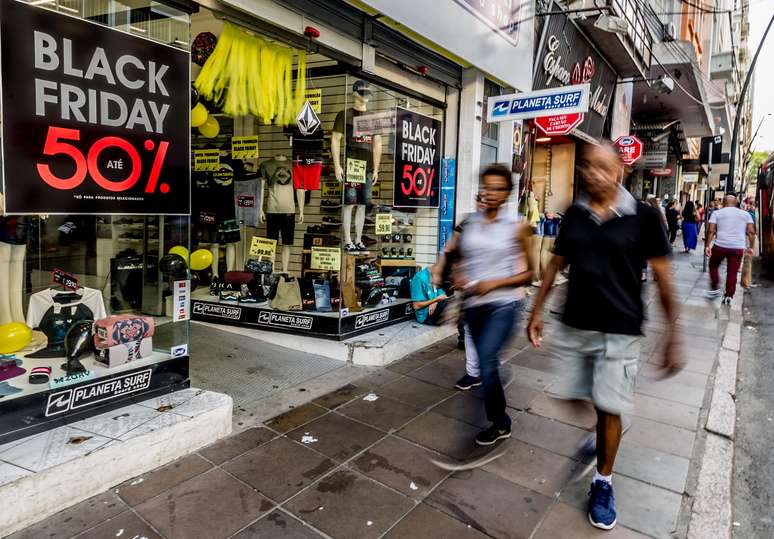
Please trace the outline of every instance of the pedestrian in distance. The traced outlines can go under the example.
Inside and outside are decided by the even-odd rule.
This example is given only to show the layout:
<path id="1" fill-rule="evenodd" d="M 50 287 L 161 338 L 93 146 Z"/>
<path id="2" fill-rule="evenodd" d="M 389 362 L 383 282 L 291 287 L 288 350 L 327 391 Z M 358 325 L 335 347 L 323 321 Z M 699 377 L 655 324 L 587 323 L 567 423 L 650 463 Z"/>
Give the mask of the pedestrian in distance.
<path id="1" fill-rule="evenodd" d="M 723 260 L 727 260 L 727 270 L 725 288 L 722 304 L 729 305 L 735 294 L 737 282 L 737 274 L 740 268 L 744 253 L 752 257 L 756 233 L 754 222 L 750 213 L 737 207 L 737 198 L 733 195 L 726 195 L 723 201 L 723 208 L 714 211 L 709 221 L 705 251 L 705 255 L 709 257 L 710 289 L 707 294 L 708 298 L 713 299 L 719 297 L 722 293 L 719 287 L 719 267 Z"/>
<path id="2" fill-rule="evenodd" d="M 675 200 L 669 200 L 666 211 L 665 211 L 670 245 L 673 245 L 676 239 L 677 232 L 679 228 L 679 213 L 675 206 Z"/>
<path id="3" fill-rule="evenodd" d="M 466 328 L 469 332 L 478 360 L 486 414 L 491 426 L 479 433 L 474 440 L 479 445 L 490 445 L 511 436 L 511 419 L 506 411 L 506 401 L 499 370 L 499 353 L 511 336 L 522 308 L 524 293 L 523 287 L 531 283 L 532 269 L 528 254 L 530 229 L 504 207 L 513 189 L 512 173 L 506 166 L 490 165 L 481 174 L 479 188 L 481 199 L 480 209 L 466 219 L 464 228 L 452 236 L 446 255 L 439 258 L 439 267 L 434 278 L 436 283 L 440 283 L 447 260 L 454 259 L 458 260 L 452 272 L 456 289 L 462 293 Z"/>
<path id="4" fill-rule="evenodd" d="M 695 206 L 697 225 L 697 237 L 701 235 L 701 232 L 703 225 L 705 217 L 705 210 L 700 202 L 696 201 L 694 204 Z"/>
<path id="5" fill-rule="evenodd" d="M 683 209 L 682 216 L 683 220 L 682 229 L 684 248 L 684 252 L 687 253 L 696 249 L 698 240 L 698 233 L 696 212 L 694 203 L 689 200 L 686 203 Z"/>
<path id="6" fill-rule="evenodd" d="M 551 392 L 564 399 L 591 401 L 597 414 L 596 439 L 597 467 L 590 487 L 588 513 L 589 522 L 598 529 L 613 529 L 617 520 L 612 473 L 622 433 L 622 415 L 631 416 L 634 404 L 634 392 L 639 363 L 641 330 L 644 314 L 639 273 L 644 261 L 649 261 L 657 278 L 660 300 L 668 320 L 663 345 L 662 369 L 665 375 L 674 374 L 682 368 L 677 355 L 677 336 L 673 322 L 677 315 L 672 293 L 669 255 L 671 251 L 658 210 L 633 198 L 617 181 L 623 166 L 612 144 L 588 145 L 583 149 L 578 167 L 583 193 L 565 214 L 552 257 L 536 299 L 528 326 L 528 338 L 535 348 L 542 346 L 544 325 L 543 311 L 556 275 L 569 264 L 569 276 L 562 322 L 548 347 L 561 364 L 560 380 Z"/>

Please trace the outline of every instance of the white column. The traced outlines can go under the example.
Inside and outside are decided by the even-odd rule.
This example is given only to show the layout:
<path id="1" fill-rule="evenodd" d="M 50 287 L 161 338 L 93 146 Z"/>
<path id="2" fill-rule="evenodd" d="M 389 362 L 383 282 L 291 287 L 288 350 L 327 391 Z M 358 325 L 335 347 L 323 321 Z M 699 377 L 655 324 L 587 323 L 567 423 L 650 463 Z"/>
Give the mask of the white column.
<path id="1" fill-rule="evenodd" d="M 456 216 L 458 220 L 465 215 L 475 210 L 475 196 L 478 186 L 481 152 L 481 124 L 483 111 L 484 77 L 482 73 L 474 68 L 464 69 L 462 80 L 463 86 L 460 94 L 459 117 L 459 150 L 457 162 L 457 195 Z"/>

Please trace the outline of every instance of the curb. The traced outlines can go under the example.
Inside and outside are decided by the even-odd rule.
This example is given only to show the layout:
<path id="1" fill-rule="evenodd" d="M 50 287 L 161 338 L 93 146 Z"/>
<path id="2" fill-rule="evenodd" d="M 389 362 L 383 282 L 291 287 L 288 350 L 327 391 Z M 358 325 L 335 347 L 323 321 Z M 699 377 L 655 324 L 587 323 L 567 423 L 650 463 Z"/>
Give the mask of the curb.
<path id="1" fill-rule="evenodd" d="M 730 538 L 732 527 L 731 485 L 732 481 L 736 411 L 735 401 L 736 391 L 737 365 L 741 348 L 741 322 L 728 322 L 718 359 L 718 365 L 715 374 L 711 400 L 705 428 L 707 435 L 691 512 L 687 536 L 689 539 L 720 538 Z M 737 296 L 731 306 L 732 319 L 741 320 L 742 296 Z"/>

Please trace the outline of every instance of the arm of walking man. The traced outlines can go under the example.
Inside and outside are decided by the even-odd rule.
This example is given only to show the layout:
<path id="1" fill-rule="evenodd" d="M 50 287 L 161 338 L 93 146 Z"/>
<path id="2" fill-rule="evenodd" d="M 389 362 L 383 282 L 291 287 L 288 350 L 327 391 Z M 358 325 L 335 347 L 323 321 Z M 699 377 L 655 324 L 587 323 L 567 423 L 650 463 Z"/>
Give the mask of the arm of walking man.
<path id="1" fill-rule="evenodd" d="M 746 232 L 748 243 L 747 254 L 752 257 L 754 254 L 756 235 L 756 231 L 754 223 L 748 223 L 747 226 Z"/>
<path id="2" fill-rule="evenodd" d="M 539 348 L 543 337 L 543 309 L 545 302 L 552 290 L 556 275 L 564 269 L 566 265 L 565 257 L 554 254 L 544 272 L 541 286 L 534 304 L 527 330 L 529 340 L 534 347 Z"/>
<path id="3" fill-rule="evenodd" d="M 652 270 L 656 276 L 659 293 L 659 298 L 667 320 L 667 328 L 665 334 L 662 362 L 663 378 L 667 378 L 676 374 L 684 367 L 684 361 L 679 355 L 679 340 L 675 322 L 678 316 L 678 310 L 674 298 L 671 271 L 671 265 L 668 255 L 649 259 Z"/>
<path id="4" fill-rule="evenodd" d="M 708 225 L 706 238 L 705 241 L 705 256 L 711 256 L 711 252 L 712 242 L 716 236 L 717 228 L 717 224 L 711 221 Z"/>

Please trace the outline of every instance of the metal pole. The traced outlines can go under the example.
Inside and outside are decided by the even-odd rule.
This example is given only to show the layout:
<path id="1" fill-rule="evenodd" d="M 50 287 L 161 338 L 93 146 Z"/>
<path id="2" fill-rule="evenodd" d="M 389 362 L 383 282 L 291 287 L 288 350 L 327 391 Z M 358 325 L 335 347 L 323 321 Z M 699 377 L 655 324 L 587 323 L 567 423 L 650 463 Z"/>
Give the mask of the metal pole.
<path id="1" fill-rule="evenodd" d="M 774 14 L 770 20 L 750 64 L 737 104 L 736 112 L 730 149 L 728 178 L 726 185 L 725 192 L 727 193 L 732 191 L 734 183 L 736 150 L 740 120 L 746 94 L 752 74 L 755 68 L 758 57 L 771 27 L 774 22 Z"/>
<path id="2" fill-rule="evenodd" d="M 705 197 L 704 228 L 705 248 L 706 250 L 707 227 L 708 227 L 709 199 L 712 177 L 711 179 L 714 142 L 714 137 L 709 146 L 709 152 L 708 173 L 707 188 Z M 703 258 L 702 273 L 706 273 L 707 269 L 707 259 L 706 252 L 703 250 Z"/>

